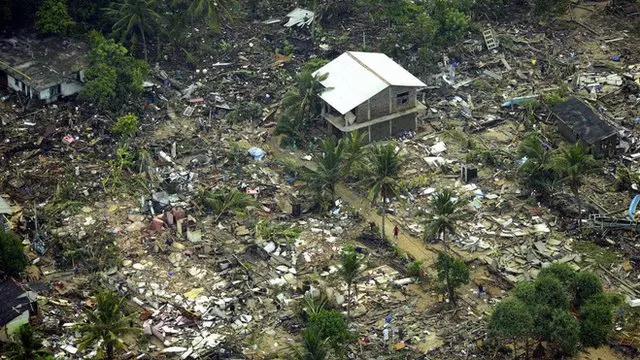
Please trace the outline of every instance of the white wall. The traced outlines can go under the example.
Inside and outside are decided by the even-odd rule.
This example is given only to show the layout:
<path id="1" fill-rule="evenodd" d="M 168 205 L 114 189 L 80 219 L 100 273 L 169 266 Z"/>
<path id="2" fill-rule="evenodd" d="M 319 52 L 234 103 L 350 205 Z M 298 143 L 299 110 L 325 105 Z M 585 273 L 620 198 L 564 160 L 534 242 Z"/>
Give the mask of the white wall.
<path id="1" fill-rule="evenodd" d="M 22 82 L 18 81 L 18 86 L 15 85 L 15 81 L 16 79 L 9 75 L 7 75 L 8 81 L 8 87 L 16 91 L 21 92 L 21 83 Z"/>
<path id="2" fill-rule="evenodd" d="M 61 84 L 61 96 L 67 96 L 72 95 L 77 93 L 82 89 L 83 85 L 82 83 L 78 82 L 71 82 L 69 83 L 65 83 Z"/>
<path id="3" fill-rule="evenodd" d="M 39 99 L 44 100 L 48 100 L 50 96 L 50 89 L 44 89 L 46 90 L 42 90 L 39 94 Z"/>

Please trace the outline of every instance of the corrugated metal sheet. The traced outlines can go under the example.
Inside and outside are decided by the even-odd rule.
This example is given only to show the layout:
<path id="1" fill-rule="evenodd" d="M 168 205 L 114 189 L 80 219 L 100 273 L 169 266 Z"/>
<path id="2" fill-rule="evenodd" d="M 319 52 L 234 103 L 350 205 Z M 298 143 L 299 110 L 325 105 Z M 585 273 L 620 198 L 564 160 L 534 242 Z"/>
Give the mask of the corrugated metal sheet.
<path id="1" fill-rule="evenodd" d="M 425 84 L 394 61 L 383 53 L 359 52 L 349 52 L 354 57 L 361 63 L 389 84 L 393 86 L 426 87 Z"/>
<path id="2" fill-rule="evenodd" d="M 329 74 L 326 80 L 322 81 L 322 85 L 328 89 L 321 94 L 321 98 L 342 114 L 345 114 L 370 98 L 374 95 L 388 87 L 388 84 L 368 70 L 352 57 L 348 53 L 344 53 L 317 71 L 316 74 Z"/>
<path id="3" fill-rule="evenodd" d="M 343 115 L 369 99 L 376 94 L 390 86 L 425 87 L 426 85 L 387 56 L 381 53 L 346 52 L 315 72 L 314 74 L 330 74 L 321 84 L 328 89 L 321 94 L 321 98 Z"/>

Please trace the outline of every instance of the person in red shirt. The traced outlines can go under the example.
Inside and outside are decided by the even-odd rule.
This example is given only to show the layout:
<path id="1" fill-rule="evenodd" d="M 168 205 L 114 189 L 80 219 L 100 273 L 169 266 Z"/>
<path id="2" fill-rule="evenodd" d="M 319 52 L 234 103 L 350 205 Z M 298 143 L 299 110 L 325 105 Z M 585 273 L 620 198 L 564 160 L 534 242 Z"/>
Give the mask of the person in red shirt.
<path id="1" fill-rule="evenodd" d="M 399 229 L 397 225 L 395 225 L 393 231 L 393 236 L 394 240 L 397 240 L 399 232 Z"/>

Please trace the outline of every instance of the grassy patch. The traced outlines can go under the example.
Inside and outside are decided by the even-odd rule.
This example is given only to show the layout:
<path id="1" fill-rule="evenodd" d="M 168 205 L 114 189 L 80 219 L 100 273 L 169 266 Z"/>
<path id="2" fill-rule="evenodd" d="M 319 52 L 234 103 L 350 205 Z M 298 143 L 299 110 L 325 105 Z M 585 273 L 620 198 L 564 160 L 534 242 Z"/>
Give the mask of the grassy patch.
<path id="1" fill-rule="evenodd" d="M 574 246 L 574 250 L 578 251 L 585 257 L 590 258 L 594 260 L 599 264 L 603 266 L 608 267 L 619 262 L 620 260 L 617 254 L 613 251 L 609 249 L 600 246 L 592 242 L 588 241 L 583 241 L 581 242 L 577 242 Z M 584 263 L 584 257 L 583 260 Z"/>

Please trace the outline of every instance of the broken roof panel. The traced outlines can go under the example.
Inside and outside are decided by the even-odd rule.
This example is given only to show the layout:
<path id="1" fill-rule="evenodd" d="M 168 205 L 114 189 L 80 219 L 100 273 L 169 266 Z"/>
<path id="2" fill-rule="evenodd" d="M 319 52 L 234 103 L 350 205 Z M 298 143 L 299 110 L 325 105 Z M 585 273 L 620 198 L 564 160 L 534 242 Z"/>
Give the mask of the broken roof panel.
<path id="1" fill-rule="evenodd" d="M 552 112 L 567 126 L 571 128 L 574 133 L 583 141 L 588 145 L 592 145 L 598 141 L 613 135 L 617 134 L 617 131 L 589 106 L 573 96 L 571 99 L 552 108 Z"/>
<path id="2" fill-rule="evenodd" d="M 34 301 L 27 296 L 22 296 L 29 291 L 28 290 L 11 278 L 9 278 L 0 283 L 0 294 L 2 294 L 2 301 L 0 301 L 0 328 L 24 312 L 29 310 L 33 310 L 30 305 Z"/>
<path id="3" fill-rule="evenodd" d="M 370 70 L 389 84 L 393 86 L 420 87 L 426 87 L 425 84 L 386 55 L 382 53 L 364 52 L 349 52 L 353 57 Z"/>
<path id="4" fill-rule="evenodd" d="M 314 18 L 314 12 L 300 8 L 296 8 L 285 16 L 289 18 L 287 23 L 283 26 L 288 27 L 297 26 L 302 27 L 307 26 L 311 24 Z"/>
<path id="5" fill-rule="evenodd" d="M 11 207 L 7 201 L 2 197 L 0 195 L 0 214 L 12 215 L 13 211 Z"/>
<path id="6" fill-rule="evenodd" d="M 330 74 L 321 84 L 328 89 L 319 96 L 343 115 L 369 99 L 381 91 L 390 86 L 425 87 L 426 85 L 387 56 L 381 53 L 346 52 L 318 70 L 314 74 Z"/>

